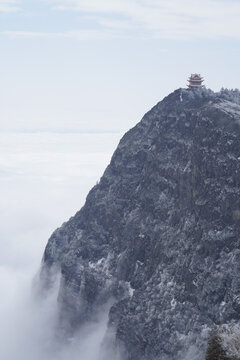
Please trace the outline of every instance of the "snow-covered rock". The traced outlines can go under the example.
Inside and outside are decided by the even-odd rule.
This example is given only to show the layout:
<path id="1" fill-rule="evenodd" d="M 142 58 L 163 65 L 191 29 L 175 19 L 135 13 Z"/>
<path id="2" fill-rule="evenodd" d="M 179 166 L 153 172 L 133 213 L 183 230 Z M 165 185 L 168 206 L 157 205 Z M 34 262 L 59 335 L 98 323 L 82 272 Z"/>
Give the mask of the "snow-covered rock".
<path id="1" fill-rule="evenodd" d="M 179 89 L 169 95 L 144 116 L 141 122 L 124 135 L 99 183 L 91 190 L 82 209 L 51 236 L 45 250 L 42 267 L 42 279 L 48 274 L 53 266 L 61 271 L 61 282 L 59 292 L 59 307 L 61 321 L 67 332 L 72 332 L 92 317 L 99 306 L 112 300 L 106 343 L 113 352 L 112 359 L 118 354 L 128 360 L 175 359 L 204 359 L 210 330 L 217 324 L 224 324 L 240 318 L 240 125 L 240 97 L 238 91 L 223 90 L 218 94 L 204 88 L 194 91 Z"/>

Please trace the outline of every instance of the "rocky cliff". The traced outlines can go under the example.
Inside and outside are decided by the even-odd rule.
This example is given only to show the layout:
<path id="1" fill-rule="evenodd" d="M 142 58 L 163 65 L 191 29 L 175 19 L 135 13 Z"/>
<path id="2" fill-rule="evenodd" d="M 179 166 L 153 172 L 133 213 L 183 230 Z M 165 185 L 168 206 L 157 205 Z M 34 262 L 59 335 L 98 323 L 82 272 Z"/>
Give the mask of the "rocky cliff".
<path id="1" fill-rule="evenodd" d="M 49 240 L 43 257 L 42 276 L 45 280 L 53 268 L 62 272 L 59 293 L 60 319 L 67 332 L 73 331 L 90 319 L 101 305 L 111 302 L 109 313 L 109 323 L 104 346 L 112 350 L 111 359 L 123 358 L 127 360 L 178 359 L 203 359 L 210 330 L 216 325 L 229 323 L 240 318 L 240 123 L 240 96 L 238 91 L 222 90 L 219 94 L 205 89 L 192 91 L 179 89 L 169 95 L 148 112 L 136 126 L 124 135 L 99 183 L 88 194 L 85 205 L 77 214 L 55 231 Z"/>

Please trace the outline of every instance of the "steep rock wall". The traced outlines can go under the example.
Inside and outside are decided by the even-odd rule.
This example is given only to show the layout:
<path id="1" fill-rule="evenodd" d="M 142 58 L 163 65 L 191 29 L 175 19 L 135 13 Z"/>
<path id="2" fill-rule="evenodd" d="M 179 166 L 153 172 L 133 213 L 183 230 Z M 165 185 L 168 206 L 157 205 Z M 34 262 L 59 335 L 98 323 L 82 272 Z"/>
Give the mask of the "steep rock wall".
<path id="1" fill-rule="evenodd" d="M 172 93 L 145 115 L 140 123 L 124 135 L 99 183 L 90 192 L 83 208 L 73 217 L 53 233 L 46 247 L 43 260 L 42 274 L 48 274 L 52 267 L 58 267 L 61 272 L 61 283 L 59 293 L 60 314 L 67 331 L 72 331 L 91 318 L 99 306 L 112 301 L 109 317 L 109 330 L 114 359 L 116 347 L 129 360 L 172 359 L 190 357 L 203 358 L 209 331 L 215 324 L 223 324 L 240 317 L 240 187 L 240 110 L 238 93 L 234 99 L 230 91 L 217 94 L 205 89 L 190 91 L 180 89 Z"/>

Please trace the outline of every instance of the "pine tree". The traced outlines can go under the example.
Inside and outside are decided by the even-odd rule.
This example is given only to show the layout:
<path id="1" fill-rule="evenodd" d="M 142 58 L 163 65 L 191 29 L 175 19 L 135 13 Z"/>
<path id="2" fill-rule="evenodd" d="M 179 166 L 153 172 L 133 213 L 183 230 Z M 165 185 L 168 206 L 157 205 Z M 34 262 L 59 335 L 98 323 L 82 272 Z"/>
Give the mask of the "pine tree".
<path id="1" fill-rule="evenodd" d="M 220 336 L 216 333 L 215 333 L 211 338 L 208 343 L 208 346 L 206 354 L 206 360 L 233 360 L 226 355 L 226 351 L 223 349 Z"/>

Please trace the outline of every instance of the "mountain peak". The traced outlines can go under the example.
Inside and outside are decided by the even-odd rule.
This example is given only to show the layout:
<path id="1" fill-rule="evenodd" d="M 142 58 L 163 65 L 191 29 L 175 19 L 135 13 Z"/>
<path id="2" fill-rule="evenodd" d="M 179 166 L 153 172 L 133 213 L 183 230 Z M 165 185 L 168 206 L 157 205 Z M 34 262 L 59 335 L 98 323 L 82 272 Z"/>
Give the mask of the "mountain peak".
<path id="1" fill-rule="evenodd" d="M 240 170 L 240 96 L 238 90 L 222 90 L 217 93 L 202 87 L 197 89 L 179 89 L 170 94 L 149 111 L 137 125 L 124 135 L 99 183 L 91 190 L 82 209 L 51 236 L 45 250 L 43 261 L 42 278 L 46 279 L 53 266 L 60 269 L 62 279 L 59 292 L 59 298 L 61 317 L 67 329 L 75 330 L 91 318 L 98 308 L 112 299 L 113 304 L 109 312 L 108 340 L 105 345 L 111 343 L 112 359 L 116 351 L 126 360 L 177 359 L 182 359 L 189 355 L 197 359 L 203 359 L 210 331 L 217 325 L 240 320 L 240 282 L 239 278 L 240 242 L 240 192 L 239 188 Z"/>
<path id="2" fill-rule="evenodd" d="M 214 101 L 214 102 L 226 100 L 227 101 L 240 105 L 240 91 L 237 89 L 228 89 L 222 88 L 219 92 L 215 92 L 203 86 L 196 88 L 192 89 L 180 88 L 171 93 L 163 99 L 163 102 L 174 101 L 178 101 L 186 103 L 191 102 L 198 101 L 196 100 L 209 101 Z"/>

